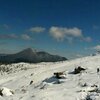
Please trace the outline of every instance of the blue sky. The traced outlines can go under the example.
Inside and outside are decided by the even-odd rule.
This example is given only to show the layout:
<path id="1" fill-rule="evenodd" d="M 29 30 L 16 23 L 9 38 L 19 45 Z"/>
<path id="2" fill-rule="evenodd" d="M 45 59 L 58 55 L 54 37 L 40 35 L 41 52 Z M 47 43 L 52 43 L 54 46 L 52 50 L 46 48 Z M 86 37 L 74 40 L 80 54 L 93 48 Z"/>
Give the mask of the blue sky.
<path id="1" fill-rule="evenodd" d="M 30 47 L 34 49 L 47 51 L 48 52 L 52 54 L 58 54 L 62 56 L 64 56 L 68 58 L 74 58 L 88 55 L 96 51 L 96 50 L 100 50 L 100 10 L 99 12 L 100 6 L 100 0 L 0 0 L 0 53 L 14 53 L 26 48 Z"/>

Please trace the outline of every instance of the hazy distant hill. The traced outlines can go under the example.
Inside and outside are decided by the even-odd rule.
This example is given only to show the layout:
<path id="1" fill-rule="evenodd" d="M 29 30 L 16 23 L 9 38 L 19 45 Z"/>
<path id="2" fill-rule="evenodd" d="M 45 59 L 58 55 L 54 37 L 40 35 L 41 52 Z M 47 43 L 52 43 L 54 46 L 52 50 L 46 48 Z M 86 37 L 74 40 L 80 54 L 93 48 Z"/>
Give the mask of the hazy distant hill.
<path id="1" fill-rule="evenodd" d="M 5 63 L 10 63 L 25 62 L 37 63 L 40 62 L 52 62 L 61 61 L 68 60 L 64 57 L 63 57 L 56 55 L 52 55 L 46 52 L 42 51 L 38 52 L 34 51 L 30 48 L 26 49 L 18 53 L 14 54 L 10 54 L 6 55 L 8 54 L 4 55 L 5 54 L 2 55 L 1 53 L 0 58 L 0 62 Z"/>

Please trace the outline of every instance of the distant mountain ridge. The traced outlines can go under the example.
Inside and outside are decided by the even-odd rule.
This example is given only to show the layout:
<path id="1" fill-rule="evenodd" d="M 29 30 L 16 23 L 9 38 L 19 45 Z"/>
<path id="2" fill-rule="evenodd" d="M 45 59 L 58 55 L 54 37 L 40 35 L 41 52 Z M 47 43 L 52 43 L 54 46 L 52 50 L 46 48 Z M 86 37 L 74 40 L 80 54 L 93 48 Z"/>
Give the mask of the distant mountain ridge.
<path id="1" fill-rule="evenodd" d="M 48 53 L 43 51 L 37 52 L 38 51 L 34 51 L 30 48 L 26 48 L 28 49 L 24 49 L 23 51 L 13 54 L 5 54 L 7 55 L 3 54 L 4 55 L 0 54 L 0 62 L 3 63 L 12 63 L 27 62 L 32 63 L 47 62 L 54 62 L 67 60 L 67 58 L 56 55 L 52 55 Z"/>

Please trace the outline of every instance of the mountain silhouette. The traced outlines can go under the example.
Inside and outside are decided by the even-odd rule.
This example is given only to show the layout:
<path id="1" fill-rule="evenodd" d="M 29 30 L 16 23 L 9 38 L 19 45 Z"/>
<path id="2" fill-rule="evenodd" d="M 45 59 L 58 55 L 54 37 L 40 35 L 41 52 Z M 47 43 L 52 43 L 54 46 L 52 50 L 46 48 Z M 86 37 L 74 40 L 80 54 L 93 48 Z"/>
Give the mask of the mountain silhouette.
<path id="1" fill-rule="evenodd" d="M 28 49 L 25 49 L 22 51 L 15 54 L 10 54 L 2 55 L 1 53 L 0 58 L 0 62 L 3 63 L 12 63 L 27 62 L 32 63 L 47 62 L 54 62 L 68 60 L 64 57 L 63 57 L 56 55 L 52 55 L 46 52 L 42 51 L 37 52 L 36 50 L 32 50 L 31 48 L 26 48 Z"/>

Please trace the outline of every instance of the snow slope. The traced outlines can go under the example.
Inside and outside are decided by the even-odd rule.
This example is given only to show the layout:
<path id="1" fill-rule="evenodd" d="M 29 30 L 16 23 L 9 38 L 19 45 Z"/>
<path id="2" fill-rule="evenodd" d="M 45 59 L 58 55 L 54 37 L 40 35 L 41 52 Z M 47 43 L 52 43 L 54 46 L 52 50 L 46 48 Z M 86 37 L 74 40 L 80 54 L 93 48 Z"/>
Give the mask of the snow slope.
<path id="1" fill-rule="evenodd" d="M 99 69 L 100 65 L 100 55 L 96 55 L 98 56 L 92 56 L 81 58 L 74 60 L 61 62 L 53 63 L 42 63 L 34 64 L 22 63 L 6 65 L 0 65 L 0 90 L 3 87 L 8 89 L 5 93 L 10 89 L 14 91 L 14 94 L 8 96 L 6 94 L 2 96 L 0 96 L 0 100 L 88 100 L 87 97 L 91 97 L 91 99 L 89 100 L 100 100 L 99 86 L 100 84 L 100 74 L 96 72 L 98 67 Z M 81 66 L 86 69 L 86 71 L 79 74 L 68 74 L 73 71 L 75 67 L 79 67 L 77 66 Z M 59 80 L 54 77 L 53 73 L 56 72 L 62 72 L 62 70 L 65 74 L 65 78 Z M 98 89 L 98 93 L 92 90 Z M 31 80 L 34 83 L 30 84 Z M 97 87 L 93 86 L 94 84 L 98 86 Z M 5 68 L 2 71 L 1 68 Z M 6 69 L 8 70 L 4 71 Z M 86 86 L 83 85 L 86 84 Z M 93 91 L 93 92 L 89 92 L 92 91 Z"/>

